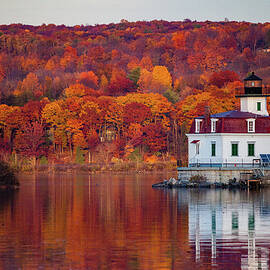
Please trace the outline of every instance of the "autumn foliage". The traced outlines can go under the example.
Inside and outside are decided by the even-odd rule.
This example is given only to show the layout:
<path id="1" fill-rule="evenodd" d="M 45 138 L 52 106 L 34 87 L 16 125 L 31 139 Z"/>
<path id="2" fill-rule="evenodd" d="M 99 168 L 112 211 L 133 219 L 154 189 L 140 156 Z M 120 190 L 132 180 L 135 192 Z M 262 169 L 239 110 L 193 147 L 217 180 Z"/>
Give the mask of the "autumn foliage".
<path id="1" fill-rule="evenodd" d="M 192 22 L 188 20 L 182 22 L 152 21 L 148 22 L 130 22 L 126 21 L 116 24 L 71 27 L 51 25 L 32 26 L 19 24 L 0 25 L 0 147 L 3 153 L 37 158 L 46 155 L 49 159 L 63 161 L 62 157 L 69 157 L 69 161 L 73 161 L 76 149 L 81 149 L 86 162 L 104 161 L 113 158 L 127 159 L 134 151 L 147 159 L 147 155 L 186 157 L 185 134 L 188 130 L 193 117 L 203 114 L 205 106 L 209 106 L 212 113 L 236 109 L 239 105 L 234 91 L 243 87 L 242 80 L 251 70 L 263 78 L 266 85 L 270 83 L 269 67 L 270 24 L 253 24 L 245 22 Z"/>

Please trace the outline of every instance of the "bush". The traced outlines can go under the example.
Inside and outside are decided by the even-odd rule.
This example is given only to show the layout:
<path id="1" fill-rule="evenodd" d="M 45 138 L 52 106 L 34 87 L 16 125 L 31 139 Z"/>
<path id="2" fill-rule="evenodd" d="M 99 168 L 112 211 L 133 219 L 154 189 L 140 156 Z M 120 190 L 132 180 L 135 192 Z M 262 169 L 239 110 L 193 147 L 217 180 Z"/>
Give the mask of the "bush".
<path id="1" fill-rule="evenodd" d="M 190 178 L 190 182 L 193 183 L 198 183 L 206 181 L 206 177 L 205 177 L 201 175 L 195 175 L 191 177 Z"/>
<path id="2" fill-rule="evenodd" d="M 78 148 L 77 146 L 76 151 L 76 155 L 75 162 L 78 164 L 84 164 L 84 156 L 82 151 L 79 146 Z"/>
<path id="3" fill-rule="evenodd" d="M 32 160 L 28 158 L 25 158 L 21 160 L 18 165 L 18 169 L 23 172 L 32 172 L 34 168 L 33 165 Z"/>
<path id="4" fill-rule="evenodd" d="M 129 154 L 128 159 L 134 162 L 142 162 L 143 160 L 143 158 L 141 154 L 140 153 L 139 148 L 135 148 L 135 150 L 131 153 Z"/>
<path id="5" fill-rule="evenodd" d="M 7 164 L 2 161 L 0 161 L 0 186 L 16 186 L 20 184 L 15 176 L 15 175 L 14 171 L 10 168 L 8 164 Z"/>
<path id="6" fill-rule="evenodd" d="M 48 161 L 46 157 L 44 156 L 43 155 L 40 159 L 40 165 L 48 165 Z"/>

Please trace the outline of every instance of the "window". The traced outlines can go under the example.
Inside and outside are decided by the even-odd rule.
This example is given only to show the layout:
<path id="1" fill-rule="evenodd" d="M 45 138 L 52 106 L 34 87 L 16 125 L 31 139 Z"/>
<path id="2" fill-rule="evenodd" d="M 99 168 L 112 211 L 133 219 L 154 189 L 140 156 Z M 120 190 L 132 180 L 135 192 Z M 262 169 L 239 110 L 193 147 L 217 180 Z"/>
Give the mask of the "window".
<path id="1" fill-rule="evenodd" d="M 199 133 L 200 131 L 200 124 L 202 120 L 200 119 L 195 119 L 195 133 Z"/>
<path id="2" fill-rule="evenodd" d="M 247 119 L 247 131 L 250 132 L 255 132 L 255 119 Z"/>
<path id="3" fill-rule="evenodd" d="M 216 124 L 218 120 L 219 119 L 211 119 L 211 132 L 214 133 L 216 132 Z"/>
<path id="4" fill-rule="evenodd" d="M 255 144 L 253 143 L 248 143 L 248 156 L 255 156 Z"/>
<path id="5" fill-rule="evenodd" d="M 232 212 L 232 229 L 235 230 L 239 228 L 239 219 L 238 212 Z"/>
<path id="6" fill-rule="evenodd" d="M 231 151 L 232 149 L 231 153 L 232 151 L 232 156 L 238 156 L 238 143 L 232 143 L 231 146 Z"/>
<path id="7" fill-rule="evenodd" d="M 199 142 L 197 142 L 196 145 L 196 155 L 199 155 Z"/>
<path id="8" fill-rule="evenodd" d="M 211 156 L 216 156 L 216 142 L 211 142 Z"/>
<path id="9" fill-rule="evenodd" d="M 257 102 L 257 111 L 261 111 L 261 102 Z"/>
<path id="10" fill-rule="evenodd" d="M 253 121 L 249 121 L 248 124 L 248 132 L 254 132 L 254 122 Z"/>

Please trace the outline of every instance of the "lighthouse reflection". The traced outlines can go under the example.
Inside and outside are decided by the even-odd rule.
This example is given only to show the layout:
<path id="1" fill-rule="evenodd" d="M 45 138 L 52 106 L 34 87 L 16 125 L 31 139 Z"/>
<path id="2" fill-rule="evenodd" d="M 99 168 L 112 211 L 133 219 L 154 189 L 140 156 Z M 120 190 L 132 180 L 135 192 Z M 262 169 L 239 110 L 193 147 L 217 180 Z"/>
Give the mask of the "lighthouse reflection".
<path id="1" fill-rule="evenodd" d="M 193 247 L 195 255 L 194 261 L 205 264 L 206 263 L 214 266 L 223 265 L 235 265 L 236 269 L 269 269 L 269 237 L 270 233 L 269 204 L 269 196 L 267 199 L 258 193 L 249 194 L 239 191 L 206 191 L 196 192 L 191 190 L 189 194 L 189 239 L 191 247 Z"/>
<path id="2" fill-rule="evenodd" d="M 211 252 L 212 263 L 214 264 L 215 263 L 216 255 L 216 210 L 214 210 L 216 209 L 212 210 L 212 231 Z"/>

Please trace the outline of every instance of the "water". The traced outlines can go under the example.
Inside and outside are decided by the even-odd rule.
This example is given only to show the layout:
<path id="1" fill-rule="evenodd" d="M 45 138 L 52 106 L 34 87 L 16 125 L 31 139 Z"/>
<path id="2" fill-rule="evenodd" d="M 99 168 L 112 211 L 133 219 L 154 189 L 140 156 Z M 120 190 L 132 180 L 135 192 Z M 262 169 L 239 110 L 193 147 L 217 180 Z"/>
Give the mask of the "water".
<path id="1" fill-rule="evenodd" d="M 33 176 L 20 176 L 21 186 L 19 191 L 7 193 L 0 192 L 0 269 L 186 269 L 269 269 L 270 233 L 270 188 L 259 192 L 234 191 L 224 190 L 172 190 L 152 189 L 151 185 L 168 176 L 160 175 L 119 175 L 111 176 L 107 174 L 91 176 L 85 175 L 39 175 Z"/>

